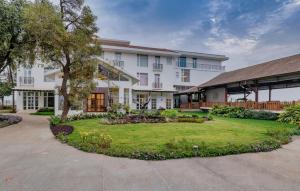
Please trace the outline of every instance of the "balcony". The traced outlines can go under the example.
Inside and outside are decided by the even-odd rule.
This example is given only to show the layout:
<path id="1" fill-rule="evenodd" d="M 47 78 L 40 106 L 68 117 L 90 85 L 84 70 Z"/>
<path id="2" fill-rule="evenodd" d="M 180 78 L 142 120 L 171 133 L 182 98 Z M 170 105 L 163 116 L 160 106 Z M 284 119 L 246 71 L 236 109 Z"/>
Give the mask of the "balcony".
<path id="1" fill-rule="evenodd" d="M 156 72 L 161 72 L 163 69 L 163 64 L 155 63 L 153 63 L 153 71 Z"/>
<path id="2" fill-rule="evenodd" d="M 33 86 L 34 84 L 34 77 L 20 77 L 19 80 L 19 84 L 22 86 Z"/>
<path id="3" fill-rule="evenodd" d="M 118 60 L 113 60 L 112 63 L 113 61 L 113 65 L 123 69 L 124 67 L 124 61 Z"/>
<path id="4" fill-rule="evenodd" d="M 192 68 L 205 71 L 223 71 L 221 72 L 225 71 L 225 66 L 213 64 L 207 64 L 191 63 L 183 63 L 177 62 L 177 67 L 184 68 Z"/>
<path id="5" fill-rule="evenodd" d="M 162 89 L 163 85 L 163 84 L 159 82 L 156 82 L 152 83 L 152 88 L 155 89 Z"/>

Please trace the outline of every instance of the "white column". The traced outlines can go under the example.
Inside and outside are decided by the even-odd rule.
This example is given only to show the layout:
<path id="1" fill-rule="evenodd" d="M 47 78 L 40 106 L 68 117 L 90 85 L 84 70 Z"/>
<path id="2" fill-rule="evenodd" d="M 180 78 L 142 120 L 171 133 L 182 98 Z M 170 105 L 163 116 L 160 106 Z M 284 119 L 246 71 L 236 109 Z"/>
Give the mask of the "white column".
<path id="1" fill-rule="evenodd" d="M 124 88 L 123 87 L 119 87 L 119 102 L 120 104 L 124 104 Z"/>
<path id="2" fill-rule="evenodd" d="M 58 91 L 59 90 L 55 89 L 54 94 L 54 101 L 55 115 L 59 115 L 59 111 L 58 113 L 59 109 L 59 96 Z"/>
<path id="3" fill-rule="evenodd" d="M 136 109 L 134 108 L 133 108 L 132 101 L 133 97 L 132 96 L 132 90 L 133 89 L 129 88 L 129 94 L 128 92 L 129 100 L 129 107 L 132 109 Z"/>

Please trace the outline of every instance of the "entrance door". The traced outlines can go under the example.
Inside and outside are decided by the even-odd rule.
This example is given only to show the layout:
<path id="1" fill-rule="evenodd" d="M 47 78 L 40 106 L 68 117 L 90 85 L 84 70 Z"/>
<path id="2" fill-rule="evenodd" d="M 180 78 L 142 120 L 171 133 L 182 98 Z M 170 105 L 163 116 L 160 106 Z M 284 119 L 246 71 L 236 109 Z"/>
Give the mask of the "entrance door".
<path id="1" fill-rule="evenodd" d="M 87 111 L 90 112 L 104 112 L 106 110 L 105 105 L 105 94 L 103 93 L 94 93 L 90 94 L 87 100 Z"/>

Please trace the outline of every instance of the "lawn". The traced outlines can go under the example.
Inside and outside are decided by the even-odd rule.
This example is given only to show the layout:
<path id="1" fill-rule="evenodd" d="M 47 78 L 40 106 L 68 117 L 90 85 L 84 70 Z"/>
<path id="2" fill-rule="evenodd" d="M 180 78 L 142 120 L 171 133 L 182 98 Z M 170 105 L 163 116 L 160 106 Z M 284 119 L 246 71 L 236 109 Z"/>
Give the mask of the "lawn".
<path id="1" fill-rule="evenodd" d="M 280 147 L 281 145 L 289 142 L 291 135 L 298 133 L 298 128 L 293 125 L 285 124 L 273 121 L 246 119 L 237 119 L 214 117 L 214 120 L 199 124 L 197 123 L 158 123 L 115 125 L 105 125 L 101 124 L 99 119 L 91 119 L 74 121 L 67 123 L 75 128 L 73 133 L 66 137 L 66 142 L 71 145 L 85 151 L 101 153 L 112 156 L 116 156 L 143 159 L 157 159 L 178 158 L 198 156 L 216 156 L 249 152 L 269 151 Z M 80 134 L 85 133 L 98 132 L 104 135 L 110 135 L 112 139 L 111 148 L 102 149 L 83 143 Z M 201 113 L 198 115 L 205 115 Z"/>

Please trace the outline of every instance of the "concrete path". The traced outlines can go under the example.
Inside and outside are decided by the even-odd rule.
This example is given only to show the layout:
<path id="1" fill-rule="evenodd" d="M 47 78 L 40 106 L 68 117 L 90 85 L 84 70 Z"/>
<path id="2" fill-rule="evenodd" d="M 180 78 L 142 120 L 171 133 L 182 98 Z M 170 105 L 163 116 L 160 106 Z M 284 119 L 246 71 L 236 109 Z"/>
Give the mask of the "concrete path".
<path id="1" fill-rule="evenodd" d="M 300 138 L 296 138 L 293 142 L 276 151 L 265 153 L 248 154 L 211 158 L 198 158 L 162 161 L 149 161 L 133 160 L 122 158 L 115 158 L 102 155 L 86 153 L 60 143 L 54 139 L 49 129 L 46 117 L 32 116 L 23 114 L 23 121 L 19 124 L 0 129 L 0 191 L 110 191 L 119 190 L 146 191 L 150 190 L 161 191 L 169 191 L 180 190 L 184 191 L 195 190 L 225 190 L 232 191 L 239 190 L 246 191 L 250 190 L 275 191 L 300 190 Z"/>

